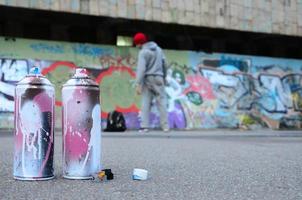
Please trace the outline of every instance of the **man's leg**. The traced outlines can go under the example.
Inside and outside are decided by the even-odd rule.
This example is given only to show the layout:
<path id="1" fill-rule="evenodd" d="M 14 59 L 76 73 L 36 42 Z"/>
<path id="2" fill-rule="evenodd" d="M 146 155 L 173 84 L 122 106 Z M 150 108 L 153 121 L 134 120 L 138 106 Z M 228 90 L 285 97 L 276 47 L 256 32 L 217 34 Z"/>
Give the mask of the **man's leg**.
<path id="1" fill-rule="evenodd" d="M 161 127 L 164 131 L 168 131 L 169 129 L 167 111 L 167 97 L 165 91 L 165 87 L 163 77 L 159 76 L 155 76 L 154 79 L 153 87 L 155 91 L 156 100 L 158 105 L 158 108 L 160 112 L 160 117 Z"/>
<path id="2" fill-rule="evenodd" d="M 142 89 L 142 94 L 141 117 L 141 128 L 149 128 L 149 120 L 151 105 L 152 98 L 152 94 L 149 88 L 145 85 L 144 85 Z"/>

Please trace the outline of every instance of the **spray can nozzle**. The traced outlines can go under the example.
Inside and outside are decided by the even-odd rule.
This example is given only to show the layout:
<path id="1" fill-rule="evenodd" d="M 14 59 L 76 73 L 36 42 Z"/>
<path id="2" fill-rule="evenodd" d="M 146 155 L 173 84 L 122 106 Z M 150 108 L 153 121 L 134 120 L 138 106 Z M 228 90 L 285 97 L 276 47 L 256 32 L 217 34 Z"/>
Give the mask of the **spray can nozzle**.
<path id="1" fill-rule="evenodd" d="M 86 69 L 84 68 L 77 68 L 75 71 L 74 77 L 85 78 L 83 77 L 88 77 L 88 73 Z"/>
<path id="2" fill-rule="evenodd" d="M 38 68 L 40 67 L 34 67 L 30 69 L 30 74 L 36 75 L 40 75 L 41 73 L 40 69 Z"/>

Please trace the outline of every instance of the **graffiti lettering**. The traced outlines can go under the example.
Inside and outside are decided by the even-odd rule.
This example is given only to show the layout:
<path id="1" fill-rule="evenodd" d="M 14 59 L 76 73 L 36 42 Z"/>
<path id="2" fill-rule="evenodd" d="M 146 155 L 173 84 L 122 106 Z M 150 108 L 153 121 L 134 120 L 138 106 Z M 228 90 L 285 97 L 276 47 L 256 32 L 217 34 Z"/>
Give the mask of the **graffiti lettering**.
<path id="1" fill-rule="evenodd" d="M 2 81 L 9 82 L 16 82 L 22 79 L 28 72 L 28 65 L 26 60 L 7 59 L 0 59 L 0 76 Z"/>
<path id="2" fill-rule="evenodd" d="M 233 107 L 245 96 L 249 94 L 248 87 L 248 86 L 245 82 L 243 76 L 240 76 L 225 74 L 221 71 L 206 68 L 202 68 L 201 71 L 202 75 L 209 80 L 213 87 L 216 95 L 220 100 L 221 98 L 221 106 L 225 108 L 229 108 Z"/>
<path id="3" fill-rule="evenodd" d="M 268 112 L 287 113 L 287 110 L 292 108 L 294 106 L 295 110 L 301 110 L 301 78 L 302 75 L 288 75 L 281 78 L 279 76 L 267 74 L 260 74 L 257 80 L 243 73 L 236 74 L 227 74 L 219 70 L 207 68 L 202 68 L 201 71 L 202 75 L 210 81 L 214 90 L 216 96 L 221 101 L 221 105 L 225 108 L 231 108 L 235 106 L 240 110 L 245 109 L 252 109 L 253 105 L 257 105 Z"/>
<path id="4" fill-rule="evenodd" d="M 289 91 L 288 85 L 282 85 L 281 79 L 278 76 L 261 74 L 259 77 L 259 84 L 257 88 L 258 92 L 260 92 L 262 96 L 262 97 L 259 98 L 259 103 L 266 111 L 273 112 L 281 112 L 285 113 L 287 112 L 287 108 L 291 108 L 292 107 L 290 90 Z"/>
<path id="5" fill-rule="evenodd" d="M 3 58 L 1 59 L 0 60 L 0 111 L 11 112 L 15 111 L 14 110 L 14 92 L 15 84 L 25 76 L 28 72 L 28 64 L 26 60 L 22 60 L 10 59 Z"/>
<path id="6" fill-rule="evenodd" d="M 104 48 L 96 47 L 91 45 L 81 44 L 75 44 L 72 48 L 74 53 L 77 54 L 85 55 L 95 57 L 99 57 L 103 55 L 109 55 L 113 54 L 113 50 L 110 48 Z"/>
<path id="7" fill-rule="evenodd" d="M 292 101 L 293 106 L 295 111 L 302 111 L 302 75 L 300 74 L 291 74 L 284 76 L 282 79 L 282 84 L 284 85 L 288 85 L 290 89 L 291 93 Z"/>
<path id="8" fill-rule="evenodd" d="M 106 56 L 102 56 L 99 58 L 101 67 L 103 68 L 118 67 L 126 67 L 124 66 L 131 67 L 135 67 L 136 63 L 136 60 L 134 58 L 130 57 L 119 57 L 115 58 L 115 57 L 108 55 L 104 55 Z"/>
<path id="9" fill-rule="evenodd" d="M 38 43 L 36 44 L 31 44 L 30 47 L 34 50 L 38 52 L 49 53 L 59 54 L 63 54 L 64 52 L 64 46 L 62 45 L 51 45 L 44 43 Z"/>

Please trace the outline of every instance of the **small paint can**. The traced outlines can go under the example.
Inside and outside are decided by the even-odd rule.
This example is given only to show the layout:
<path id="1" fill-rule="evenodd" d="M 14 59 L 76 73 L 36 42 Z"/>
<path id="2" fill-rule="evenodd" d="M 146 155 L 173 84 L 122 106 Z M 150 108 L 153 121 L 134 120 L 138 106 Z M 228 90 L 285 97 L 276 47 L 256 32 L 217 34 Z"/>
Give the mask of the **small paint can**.
<path id="1" fill-rule="evenodd" d="M 144 169 L 135 168 L 133 171 L 132 179 L 135 180 L 147 180 L 148 178 L 148 171 Z"/>

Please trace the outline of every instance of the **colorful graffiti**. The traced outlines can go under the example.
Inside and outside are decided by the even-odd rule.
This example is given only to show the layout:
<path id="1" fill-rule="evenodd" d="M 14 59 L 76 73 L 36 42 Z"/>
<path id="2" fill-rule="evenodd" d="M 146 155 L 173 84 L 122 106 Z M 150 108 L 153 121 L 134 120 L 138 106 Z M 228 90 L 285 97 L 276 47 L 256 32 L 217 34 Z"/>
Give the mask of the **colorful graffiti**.
<path id="1" fill-rule="evenodd" d="M 207 78 L 211 82 L 216 98 L 220 101 L 219 105 L 221 109 L 232 110 L 232 109 L 237 110 L 237 113 L 244 112 L 258 112 L 258 115 L 263 115 L 275 121 L 279 121 L 284 117 L 288 116 L 288 114 L 299 116 L 301 115 L 299 107 L 302 96 L 300 91 L 302 86 L 299 82 L 302 77 L 302 74 L 289 74 L 282 77 L 271 74 L 259 74 L 257 78 L 245 73 L 240 73 L 228 74 L 221 70 L 205 68 L 200 69 L 201 74 Z M 296 81 L 294 83 L 286 80 L 294 75 Z M 299 122 L 300 117 L 298 117 L 296 122 Z M 271 127 L 270 123 L 266 124 Z"/>
<path id="2" fill-rule="evenodd" d="M 235 55 L 229 54 L 206 54 L 202 52 L 182 51 L 176 51 L 168 50 L 166 54 L 168 63 L 166 92 L 168 97 L 168 103 L 167 107 L 170 127 L 177 129 L 220 128 L 261 127 L 267 127 L 276 129 L 283 128 L 301 128 L 302 94 L 302 60 L 282 59 L 263 57 Z M 77 66 L 85 67 L 100 86 L 101 116 L 103 126 L 106 122 L 107 113 L 116 110 L 124 113 L 127 127 L 131 129 L 139 128 L 140 116 L 140 96 L 135 94 L 134 87 L 137 49 L 131 48 L 96 45 L 37 41 L 37 40 L 19 40 L 14 41 L 13 45 L 29 51 L 24 52 L 14 49 L 0 49 L 0 55 L 13 55 L 9 58 L 1 58 L 0 78 L 0 96 L 1 100 L 0 111 L 13 111 L 13 107 L 6 103 L 2 105 L 3 99 L 13 105 L 13 95 L 12 91 L 15 83 L 28 72 L 29 67 L 39 66 L 46 77 L 56 86 L 56 104 L 57 126 L 61 125 L 61 87 L 69 78 Z M 159 127 L 159 117 L 155 105 L 151 110 L 151 127 Z"/>
<path id="3" fill-rule="evenodd" d="M 14 92 L 15 84 L 25 76 L 28 72 L 28 64 L 26 60 L 9 59 L 5 58 L 0 58 L 0 108 L 0 112 L 13 112 L 14 110 Z"/>

